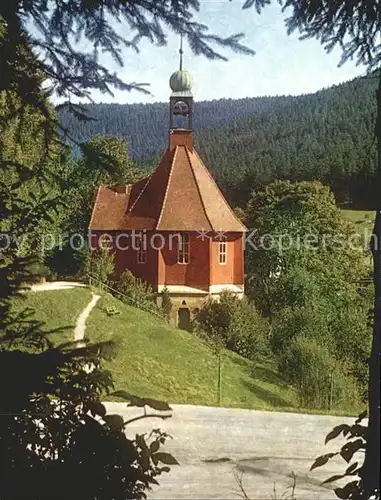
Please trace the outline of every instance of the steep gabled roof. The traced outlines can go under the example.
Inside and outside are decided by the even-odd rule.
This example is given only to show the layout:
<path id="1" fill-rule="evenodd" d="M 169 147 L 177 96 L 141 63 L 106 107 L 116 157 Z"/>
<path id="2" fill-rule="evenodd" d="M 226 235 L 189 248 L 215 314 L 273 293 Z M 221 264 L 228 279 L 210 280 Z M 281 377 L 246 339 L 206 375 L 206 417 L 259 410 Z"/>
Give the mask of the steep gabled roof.
<path id="1" fill-rule="evenodd" d="M 193 148 L 192 136 L 190 131 L 179 130 L 172 132 L 168 148 L 159 164 L 150 177 L 133 185 L 115 188 L 101 187 L 98 192 L 90 224 L 90 229 L 115 230 L 141 229 L 165 231 L 210 231 L 243 232 L 247 230 L 236 216 L 226 201 L 211 175 Z"/>

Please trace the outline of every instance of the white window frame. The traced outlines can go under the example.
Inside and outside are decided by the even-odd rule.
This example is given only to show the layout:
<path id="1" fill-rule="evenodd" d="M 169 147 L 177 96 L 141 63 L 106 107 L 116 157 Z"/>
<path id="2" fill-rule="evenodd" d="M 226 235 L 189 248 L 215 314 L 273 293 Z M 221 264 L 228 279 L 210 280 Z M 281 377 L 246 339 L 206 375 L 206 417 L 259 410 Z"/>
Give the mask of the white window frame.
<path id="1" fill-rule="evenodd" d="M 143 235 L 140 234 L 136 235 L 137 249 L 137 264 L 146 264 L 147 262 L 147 249 L 145 249 L 143 243 L 142 236 Z"/>
<path id="2" fill-rule="evenodd" d="M 226 265 L 227 261 L 227 242 L 225 241 L 220 241 L 218 244 L 218 254 L 219 264 L 222 265 Z"/>
<path id="3" fill-rule="evenodd" d="M 190 260 L 190 238 L 189 233 L 181 233 L 180 236 L 179 240 L 178 255 L 178 263 L 181 264 L 185 265 L 189 264 Z"/>

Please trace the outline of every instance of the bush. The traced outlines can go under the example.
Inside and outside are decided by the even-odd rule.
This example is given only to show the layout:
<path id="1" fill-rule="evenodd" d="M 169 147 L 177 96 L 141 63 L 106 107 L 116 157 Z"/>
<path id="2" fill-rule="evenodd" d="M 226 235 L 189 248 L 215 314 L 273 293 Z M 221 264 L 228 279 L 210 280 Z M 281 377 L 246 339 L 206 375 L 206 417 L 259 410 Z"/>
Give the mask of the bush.
<path id="1" fill-rule="evenodd" d="M 219 301 L 211 299 L 207 300 L 199 311 L 195 316 L 195 321 L 198 329 L 203 330 L 212 340 L 220 342 L 225 347 L 247 358 L 254 358 L 256 355 L 265 353 L 267 349 L 268 325 L 267 321 L 262 318 L 250 302 L 245 299 L 240 299 L 229 291 L 225 291 L 221 293 Z"/>
<path id="2" fill-rule="evenodd" d="M 369 374 L 368 366 L 366 360 L 371 352 L 372 330 L 367 324 L 367 315 L 365 310 L 353 306 L 351 310 L 339 311 L 336 319 L 332 327 L 332 332 L 336 356 L 347 361 L 350 368 L 350 372 L 358 381 L 365 395 L 367 391 L 367 383 Z"/>
<path id="3" fill-rule="evenodd" d="M 297 389 L 301 406 L 306 408 L 321 409 L 326 409 L 330 407 L 330 398 L 332 402 L 332 408 L 339 409 L 360 408 L 360 400 L 357 386 L 353 378 L 349 376 L 345 364 L 336 360 L 330 352 L 327 346 L 318 343 L 316 339 L 299 336 L 279 357 L 279 370 L 289 383 L 293 384 Z"/>
<path id="4" fill-rule="evenodd" d="M 329 321 L 328 315 L 326 310 L 318 304 L 308 304 L 307 306 L 297 307 L 288 307 L 278 312 L 273 321 L 270 342 L 272 349 L 275 354 L 281 354 L 297 337 L 302 336 L 313 339 L 319 342 L 319 344 L 327 344 L 330 342 Z"/>
<path id="5" fill-rule="evenodd" d="M 77 250 L 73 249 L 68 242 L 61 247 L 56 247 L 49 252 L 45 257 L 45 263 L 51 271 L 51 273 L 62 279 L 72 278 L 74 279 L 83 278 L 84 270 L 86 273 L 86 266 L 90 257 L 89 250 L 85 248 Z"/>
<path id="6" fill-rule="evenodd" d="M 110 277 L 114 273 L 115 265 L 114 258 L 114 254 L 106 248 L 101 248 L 91 251 L 87 255 L 85 267 L 85 272 L 97 279 L 102 283 L 107 284 L 109 283 Z"/>
<path id="7" fill-rule="evenodd" d="M 30 265 L 29 270 L 32 276 L 41 281 L 44 280 L 49 279 L 50 276 L 52 276 L 52 272 L 47 266 L 42 263 L 37 261 Z"/>
<path id="8" fill-rule="evenodd" d="M 128 298 L 125 302 L 134 304 L 135 306 L 160 312 L 159 308 L 156 304 L 156 297 L 151 287 L 143 281 L 135 277 L 129 270 L 125 270 L 118 281 L 114 282 L 113 287 L 122 294 L 121 300 L 124 301 L 124 295 Z"/>
<path id="9" fill-rule="evenodd" d="M 172 303 L 169 292 L 167 288 L 168 287 L 164 287 L 162 294 L 162 296 L 161 309 L 164 316 L 169 320 L 171 315 L 172 307 Z"/>
<path id="10" fill-rule="evenodd" d="M 365 308 L 357 307 L 355 303 L 351 310 L 330 310 L 328 306 L 321 302 L 317 301 L 306 306 L 293 308 L 289 307 L 284 309 L 278 313 L 273 322 L 270 344 L 274 353 L 278 355 L 284 353 L 288 346 L 292 344 L 298 337 L 302 336 L 315 341 L 320 345 L 326 345 L 333 358 L 346 365 L 348 374 L 354 377 L 362 391 L 365 395 L 367 385 L 368 369 L 365 361 L 369 354 L 371 342 L 371 331 L 367 324 Z"/>

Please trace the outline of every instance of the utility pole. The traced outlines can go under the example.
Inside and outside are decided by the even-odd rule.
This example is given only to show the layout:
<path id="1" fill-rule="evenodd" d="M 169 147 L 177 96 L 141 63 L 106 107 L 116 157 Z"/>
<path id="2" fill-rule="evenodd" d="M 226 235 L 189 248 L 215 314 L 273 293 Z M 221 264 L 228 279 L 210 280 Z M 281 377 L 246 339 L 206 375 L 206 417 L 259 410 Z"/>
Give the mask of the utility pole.
<path id="1" fill-rule="evenodd" d="M 217 396 L 218 406 L 220 406 L 221 402 L 221 363 L 222 349 L 219 349 L 217 354 L 218 358 L 218 371 L 217 390 L 218 391 Z"/>
<path id="2" fill-rule="evenodd" d="M 330 386 L 329 403 L 329 411 L 333 410 L 332 409 L 333 395 L 333 379 L 334 381 L 333 372 L 334 374 L 333 370 L 330 374 Z"/>

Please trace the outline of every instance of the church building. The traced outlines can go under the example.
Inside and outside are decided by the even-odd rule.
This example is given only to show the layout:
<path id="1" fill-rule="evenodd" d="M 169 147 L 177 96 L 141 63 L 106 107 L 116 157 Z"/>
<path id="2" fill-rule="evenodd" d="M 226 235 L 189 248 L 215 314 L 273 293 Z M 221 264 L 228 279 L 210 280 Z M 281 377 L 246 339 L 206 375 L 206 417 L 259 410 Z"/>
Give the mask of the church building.
<path id="1" fill-rule="evenodd" d="M 206 298 L 211 296 L 217 298 L 222 290 L 227 289 L 242 298 L 244 291 L 244 236 L 246 229 L 229 205 L 194 147 L 192 125 L 194 110 L 193 96 L 191 91 L 192 81 L 190 74 L 182 69 L 182 52 L 180 49 L 180 69 L 170 76 L 169 131 L 167 149 L 155 170 L 146 178 L 131 185 L 99 187 L 89 227 L 93 247 L 97 247 L 106 233 L 115 253 L 116 277 L 120 276 L 128 268 L 135 276 L 150 284 L 160 300 L 160 295 L 165 287 L 169 291 L 173 305 L 173 321 L 180 326 L 186 325 L 193 310 L 199 307 Z"/>

